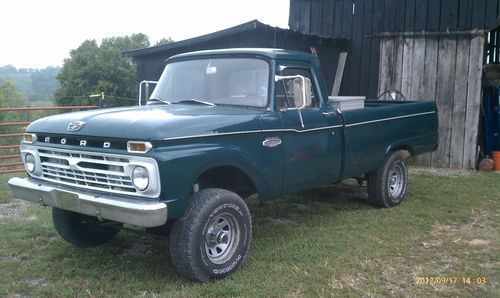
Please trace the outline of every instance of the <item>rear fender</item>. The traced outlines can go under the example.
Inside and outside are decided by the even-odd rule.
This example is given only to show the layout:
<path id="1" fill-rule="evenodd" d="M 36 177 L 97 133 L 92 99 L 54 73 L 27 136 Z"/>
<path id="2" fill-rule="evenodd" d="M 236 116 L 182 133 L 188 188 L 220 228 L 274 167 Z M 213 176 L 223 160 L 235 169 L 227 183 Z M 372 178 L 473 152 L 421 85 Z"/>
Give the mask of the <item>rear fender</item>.
<path id="1" fill-rule="evenodd" d="M 412 146 L 405 144 L 407 143 L 401 142 L 397 142 L 387 147 L 386 152 L 385 151 L 386 156 L 389 156 L 392 152 L 396 151 L 400 151 L 403 153 L 403 157 L 406 159 L 407 159 L 413 156 L 414 154 Z"/>

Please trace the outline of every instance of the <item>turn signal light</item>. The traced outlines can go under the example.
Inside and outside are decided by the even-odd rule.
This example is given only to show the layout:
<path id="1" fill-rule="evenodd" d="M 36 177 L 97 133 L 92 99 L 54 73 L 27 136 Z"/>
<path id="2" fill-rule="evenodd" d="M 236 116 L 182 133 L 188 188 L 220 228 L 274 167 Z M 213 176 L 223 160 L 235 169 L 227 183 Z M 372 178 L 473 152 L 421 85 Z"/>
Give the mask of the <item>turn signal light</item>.
<path id="1" fill-rule="evenodd" d="M 129 141 L 127 144 L 127 151 L 131 153 L 147 153 L 152 147 L 151 143 L 147 142 Z"/>
<path id="2" fill-rule="evenodd" d="M 24 133 L 24 139 L 23 137 L 24 142 L 28 143 L 32 143 L 36 142 L 36 135 L 34 134 L 30 134 L 26 133 L 25 135 Z"/>

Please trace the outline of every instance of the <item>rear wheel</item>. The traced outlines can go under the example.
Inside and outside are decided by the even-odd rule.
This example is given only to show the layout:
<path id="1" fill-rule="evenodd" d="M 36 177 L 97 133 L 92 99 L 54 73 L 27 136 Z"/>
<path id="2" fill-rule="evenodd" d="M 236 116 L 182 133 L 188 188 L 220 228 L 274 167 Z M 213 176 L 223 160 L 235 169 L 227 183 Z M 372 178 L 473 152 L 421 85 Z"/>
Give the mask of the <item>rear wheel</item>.
<path id="1" fill-rule="evenodd" d="M 379 170 L 372 172 L 367 175 L 368 181 L 368 188 L 369 200 L 374 204 L 380 207 L 391 207 L 399 205 L 402 201 L 406 193 L 408 180 L 408 174 L 406 161 L 402 155 L 398 152 L 393 152 L 386 160 L 383 166 Z"/>
<path id="2" fill-rule="evenodd" d="M 66 241 L 78 247 L 94 247 L 108 242 L 118 234 L 122 225 L 118 223 L 109 222 L 105 223 L 99 221 L 97 218 L 57 208 L 53 208 L 52 213 L 52 217 L 54 226 L 59 235 Z"/>
<path id="3" fill-rule="evenodd" d="M 251 240 L 251 219 L 249 211 L 243 199 L 233 192 L 221 189 L 205 189 L 193 194 L 187 210 L 183 217 L 173 223 L 173 228 L 170 235 L 170 252 L 173 265 L 180 274 L 189 279 L 205 282 L 215 278 L 223 278 L 237 270 L 244 260 Z"/>

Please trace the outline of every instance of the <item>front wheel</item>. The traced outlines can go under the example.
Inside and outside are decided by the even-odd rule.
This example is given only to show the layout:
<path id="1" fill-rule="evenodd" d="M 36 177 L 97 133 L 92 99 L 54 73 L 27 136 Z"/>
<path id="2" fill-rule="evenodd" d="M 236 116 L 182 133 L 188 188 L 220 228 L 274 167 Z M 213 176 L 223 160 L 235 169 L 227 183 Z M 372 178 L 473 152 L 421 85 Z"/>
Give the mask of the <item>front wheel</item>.
<path id="1" fill-rule="evenodd" d="M 374 204 L 380 207 L 393 207 L 399 205 L 403 200 L 407 190 L 408 176 L 407 166 L 405 158 L 398 152 L 393 152 L 386 160 L 382 167 L 378 170 L 367 174 L 368 182 L 368 190 L 369 200 Z"/>
<path id="2" fill-rule="evenodd" d="M 245 259 L 251 239 L 252 230 L 250 213 L 243 199 L 233 192 L 216 188 L 202 190 L 192 195 L 188 208 L 183 217 L 174 222 L 169 241 L 172 262 L 178 273 L 191 280 L 206 282 L 212 279 L 225 277 L 237 270 Z"/>
<path id="3" fill-rule="evenodd" d="M 122 225 L 118 223 L 109 222 L 105 223 L 100 222 L 97 218 L 57 208 L 53 208 L 52 213 L 52 217 L 54 226 L 59 235 L 66 241 L 78 247 L 94 247 L 108 242 L 118 234 Z"/>

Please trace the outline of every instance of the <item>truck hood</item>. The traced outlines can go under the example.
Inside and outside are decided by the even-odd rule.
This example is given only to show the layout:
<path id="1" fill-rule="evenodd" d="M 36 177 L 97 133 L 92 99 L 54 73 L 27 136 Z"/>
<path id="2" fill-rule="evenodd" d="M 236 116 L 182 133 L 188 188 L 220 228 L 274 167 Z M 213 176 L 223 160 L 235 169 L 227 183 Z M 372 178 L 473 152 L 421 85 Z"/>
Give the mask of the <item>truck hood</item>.
<path id="1" fill-rule="evenodd" d="M 200 106 L 192 104 L 173 104 L 171 105 L 149 105 L 138 107 L 130 107 L 103 109 L 69 113 L 42 118 L 30 124 L 27 128 L 27 132 L 83 136 L 89 136 L 135 140 L 161 140 L 180 137 L 232 132 L 261 130 L 259 119 L 260 111 L 251 109 L 225 106 Z M 86 123 L 79 130 L 72 132 L 67 129 L 70 122 L 82 121 Z"/>

